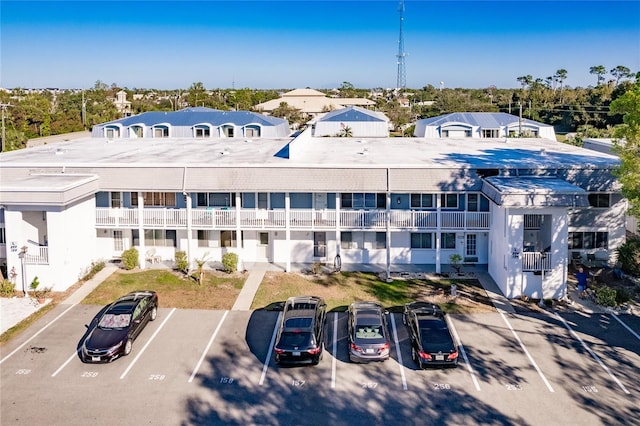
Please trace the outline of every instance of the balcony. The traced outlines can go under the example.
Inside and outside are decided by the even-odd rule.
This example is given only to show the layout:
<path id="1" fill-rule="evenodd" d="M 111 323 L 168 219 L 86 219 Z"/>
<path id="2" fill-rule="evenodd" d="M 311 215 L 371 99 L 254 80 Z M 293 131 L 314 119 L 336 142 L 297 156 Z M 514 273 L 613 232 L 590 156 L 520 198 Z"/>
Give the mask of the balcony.
<path id="1" fill-rule="evenodd" d="M 534 252 L 522 252 L 522 270 L 526 272 L 531 272 L 550 271 L 552 263 L 552 258 L 550 253 Z"/>
<path id="2" fill-rule="evenodd" d="M 490 212 L 392 210 L 388 213 L 384 210 L 339 210 L 340 229 L 349 230 L 385 230 L 388 217 L 390 230 L 435 230 L 439 228 L 445 230 L 489 230 Z M 235 209 L 191 209 L 191 226 L 195 229 L 234 229 L 239 225 L 241 229 L 253 229 L 262 230 L 283 229 L 287 228 L 287 212 L 282 209 L 275 210 L 253 209 Z M 290 229 L 311 230 L 336 230 L 338 215 L 337 210 L 323 210 L 291 209 L 288 213 L 288 224 Z M 187 209 L 155 208 L 144 208 L 142 212 L 142 224 L 143 228 L 179 229 L 187 227 Z M 112 228 L 136 228 L 140 225 L 138 209 L 128 209 L 96 208 L 96 226 Z"/>

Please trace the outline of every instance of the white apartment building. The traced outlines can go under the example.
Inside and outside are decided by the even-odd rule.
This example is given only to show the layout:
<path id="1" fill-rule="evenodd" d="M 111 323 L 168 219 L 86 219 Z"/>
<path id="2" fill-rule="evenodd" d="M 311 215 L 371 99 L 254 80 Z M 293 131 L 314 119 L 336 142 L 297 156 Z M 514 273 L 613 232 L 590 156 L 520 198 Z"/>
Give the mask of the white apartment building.
<path id="1" fill-rule="evenodd" d="M 448 268 L 451 254 L 460 254 L 466 263 L 485 267 L 507 297 L 563 297 L 571 257 L 593 255 L 606 261 L 625 240 L 624 201 L 611 170 L 620 162 L 616 157 L 543 138 L 456 138 L 316 137 L 310 128 L 296 137 L 264 137 L 280 123 L 263 123 L 259 137 L 242 135 L 247 122 L 211 124 L 206 135 L 195 130 L 207 120 L 189 124 L 194 134 L 173 137 L 188 111 L 162 114 L 162 132 L 151 131 L 159 125 L 130 117 L 94 129 L 94 137 L 0 154 L 0 261 L 16 273 L 17 287 L 37 276 L 41 284 L 62 291 L 77 281 L 93 261 L 118 258 L 125 249 L 137 247 L 142 268 L 150 251 L 154 260 L 172 261 L 177 250 L 185 251 L 190 259 L 220 261 L 225 252 L 237 252 L 243 262 L 275 262 L 290 270 L 292 263 L 333 262 L 338 254 L 343 264 L 375 264 L 388 268 L 405 264 L 431 265 L 437 272 Z M 221 126 L 234 126 L 233 136 L 218 130 Z"/>

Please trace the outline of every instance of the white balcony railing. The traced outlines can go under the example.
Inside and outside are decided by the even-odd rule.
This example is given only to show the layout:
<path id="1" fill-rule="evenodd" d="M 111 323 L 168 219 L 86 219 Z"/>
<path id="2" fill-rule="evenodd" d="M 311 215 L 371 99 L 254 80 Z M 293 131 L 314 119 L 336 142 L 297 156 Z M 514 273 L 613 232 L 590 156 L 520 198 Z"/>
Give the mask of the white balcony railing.
<path id="1" fill-rule="evenodd" d="M 538 272 L 544 270 L 545 272 L 551 270 L 552 260 L 550 253 L 532 252 L 522 252 L 522 270 L 530 272 Z"/>
<path id="2" fill-rule="evenodd" d="M 29 245 L 27 252 L 24 258 L 25 260 L 25 264 L 36 265 L 46 265 L 49 263 L 48 256 L 49 246 L 41 246 Z"/>
<path id="3" fill-rule="evenodd" d="M 466 212 L 403 210 L 392 210 L 388 213 L 390 229 L 434 230 L 438 228 L 445 229 L 489 229 L 490 214 L 486 212 Z M 289 214 L 289 228 L 294 229 L 317 230 L 328 229 L 335 229 L 337 225 L 337 211 L 330 210 L 290 209 Z M 284 209 L 271 210 L 261 209 L 240 209 L 239 224 L 242 229 L 285 229 L 287 225 L 287 215 Z M 236 209 L 198 209 L 191 209 L 191 226 L 200 229 L 228 229 L 237 227 L 238 216 Z M 340 229 L 360 229 L 381 230 L 386 229 L 387 217 L 387 210 L 340 210 Z M 146 208 L 142 210 L 143 226 L 150 228 L 187 228 L 187 209 L 157 208 Z M 126 209 L 96 208 L 96 227 L 132 228 L 139 226 L 138 208 Z"/>

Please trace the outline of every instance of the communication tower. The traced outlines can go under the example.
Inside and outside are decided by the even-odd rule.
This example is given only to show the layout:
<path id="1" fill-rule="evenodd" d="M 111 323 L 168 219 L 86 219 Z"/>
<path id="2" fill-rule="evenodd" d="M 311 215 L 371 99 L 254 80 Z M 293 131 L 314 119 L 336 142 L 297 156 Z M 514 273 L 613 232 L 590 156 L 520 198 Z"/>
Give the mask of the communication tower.
<path id="1" fill-rule="evenodd" d="M 404 89 L 406 86 L 406 69 L 405 60 L 406 54 L 404 50 L 403 24 L 404 16 L 404 1 L 400 0 L 399 3 L 398 10 L 400 19 L 399 38 L 398 44 L 397 63 L 397 78 L 396 89 Z"/>

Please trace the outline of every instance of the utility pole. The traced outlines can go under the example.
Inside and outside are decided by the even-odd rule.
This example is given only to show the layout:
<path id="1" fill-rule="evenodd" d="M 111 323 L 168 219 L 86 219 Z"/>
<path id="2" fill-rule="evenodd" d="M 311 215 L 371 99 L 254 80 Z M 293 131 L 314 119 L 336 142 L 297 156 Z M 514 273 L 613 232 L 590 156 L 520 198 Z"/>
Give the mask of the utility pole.
<path id="1" fill-rule="evenodd" d="M 82 117 L 81 116 L 83 127 L 86 131 L 86 100 L 84 94 L 84 90 L 82 90 L 82 109 L 81 111 Z"/>
<path id="2" fill-rule="evenodd" d="M 7 107 L 14 106 L 10 104 L 0 103 L 1 115 L 1 139 L 2 137 L 1 146 L 1 151 L 5 153 L 6 145 L 6 141 L 5 120 L 5 112 L 7 108 Z"/>

